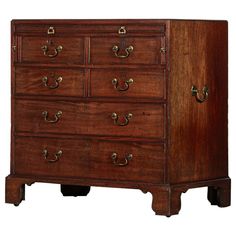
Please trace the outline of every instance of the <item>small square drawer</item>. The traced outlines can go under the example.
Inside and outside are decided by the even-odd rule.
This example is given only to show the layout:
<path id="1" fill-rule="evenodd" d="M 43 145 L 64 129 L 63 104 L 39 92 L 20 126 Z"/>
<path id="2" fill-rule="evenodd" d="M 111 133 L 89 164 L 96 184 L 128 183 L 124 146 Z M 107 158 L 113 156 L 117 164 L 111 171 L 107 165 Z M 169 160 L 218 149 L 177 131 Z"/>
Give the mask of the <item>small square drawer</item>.
<path id="1" fill-rule="evenodd" d="M 20 50 L 17 50 L 20 52 L 18 56 L 20 62 L 40 63 L 54 63 L 77 64 L 84 64 L 84 42 L 83 38 L 77 37 L 31 37 L 26 36 L 21 38 Z"/>
<path id="2" fill-rule="evenodd" d="M 149 69 L 124 69 L 120 68 L 111 70 L 103 69 L 95 69 L 91 70 L 90 95 L 92 97 L 105 97 L 128 98 L 148 98 L 165 99 L 165 70 Z"/>
<path id="3" fill-rule="evenodd" d="M 76 69 L 78 70 L 68 69 L 55 68 L 51 68 L 43 69 L 45 68 L 25 67 L 16 67 L 15 76 L 16 85 L 15 90 L 16 95 L 38 95 L 61 96 L 75 96 L 82 97 L 84 94 L 84 70 Z"/>
<path id="4" fill-rule="evenodd" d="M 159 36 L 154 37 L 95 37 L 91 38 L 91 64 L 147 64 L 151 65 L 156 64 L 165 64 L 165 53 L 164 44 L 165 46 L 164 37 Z"/>

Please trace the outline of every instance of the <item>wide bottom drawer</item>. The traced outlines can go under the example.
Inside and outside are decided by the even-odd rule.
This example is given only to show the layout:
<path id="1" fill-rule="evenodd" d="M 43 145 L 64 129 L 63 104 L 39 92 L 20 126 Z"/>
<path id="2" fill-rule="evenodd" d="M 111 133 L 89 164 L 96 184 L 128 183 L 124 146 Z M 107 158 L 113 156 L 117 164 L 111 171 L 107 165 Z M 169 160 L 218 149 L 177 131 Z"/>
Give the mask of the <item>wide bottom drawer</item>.
<path id="1" fill-rule="evenodd" d="M 15 174 L 24 175 L 59 177 L 72 177 L 91 178 L 117 180 L 137 181 L 163 183 L 164 179 L 164 171 L 165 161 L 164 144 L 123 141 L 112 141 L 88 139 L 73 139 L 30 137 L 15 137 L 14 170 Z"/>

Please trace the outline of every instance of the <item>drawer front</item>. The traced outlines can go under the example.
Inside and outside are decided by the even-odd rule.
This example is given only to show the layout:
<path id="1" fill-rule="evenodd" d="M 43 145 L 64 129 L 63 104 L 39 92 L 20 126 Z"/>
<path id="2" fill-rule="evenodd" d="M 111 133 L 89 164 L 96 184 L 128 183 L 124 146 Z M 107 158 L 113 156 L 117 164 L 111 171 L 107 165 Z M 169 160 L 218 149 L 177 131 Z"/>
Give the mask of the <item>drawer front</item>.
<path id="1" fill-rule="evenodd" d="M 44 37 L 23 37 L 21 45 L 20 62 L 27 62 L 55 63 L 78 64 L 84 64 L 84 42 L 82 38 L 76 37 L 54 37 L 50 38 Z"/>
<path id="2" fill-rule="evenodd" d="M 95 97 L 116 97 L 120 98 L 124 97 L 143 98 L 152 98 L 165 99 L 165 70 L 143 70 L 137 69 L 133 70 L 117 69 L 108 70 L 104 69 L 95 69 L 91 71 L 91 75 L 90 96 Z"/>
<path id="3" fill-rule="evenodd" d="M 58 177 L 71 177 L 92 178 L 118 180 L 137 181 L 145 181 L 159 183 L 163 183 L 164 179 L 164 163 L 165 157 L 163 144 L 130 142 L 121 142 L 94 140 L 75 140 L 40 138 L 17 137 L 15 141 L 15 157 L 14 162 L 15 170 L 15 174 Z"/>
<path id="4" fill-rule="evenodd" d="M 144 104 L 112 103 L 93 102 L 87 103 L 77 102 L 58 102 L 19 100 L 16 101 L 15 124 L 15 128 L 16 132 L 28 132 L 74 134 L 83 134 L 115 136 L 141 137 L 164 138 L 164 120 L 165 106 L 162 104 Z"/>
<path id="5" fill-rule="evenodd" d="M 164 43 L 164 37 L 127 37 L 123 38 L 115 37 L 109 37 L 105 38 L 99 37 L 91 38 L 91 64 L 164 64 L 164 59 L 160 51 L 163 43 Z"/>
<path id="6" fill-rule="evenodd" d="M 157 23 L 157 22 L 151 24 L 147 22 L 140 23 L 136 21 L 135 24 L 122 21 L 113 23 L 115 24 L 107 23 L 102 21 L 98 22 L 90 22 L 86 24 L 80 23 L 81 24 L 75 23 L 68 23 L 50 22 L 48 21 L 42 24 L 38 23 L 19 24 L 15 24 L 15 33 L 19 34 L 36 35 L 62 35 L 67 34 L 71 35 L 78 34 L 99 34 L 97 35 L 105 34 L 109 34 L 122 35 L 126 34 L 130 35 L 130 34 L 134 35 L 139 34 L 156 34 L 165 33 L 165 29 L 166 27 L 164 22 Z"/>
<path id="7" fill-rule="evenodd" d="M 16 94 L 37 95 L 42 95 L 65 96 L 77 96 L 82 97 L 84 94 L 84 79 L 85 75 L 83 70 L 60 69 L 52 68 L 48 69 L 24 68 L 16 68 L 15 75 L 16 87 L 15 85 Z"/>

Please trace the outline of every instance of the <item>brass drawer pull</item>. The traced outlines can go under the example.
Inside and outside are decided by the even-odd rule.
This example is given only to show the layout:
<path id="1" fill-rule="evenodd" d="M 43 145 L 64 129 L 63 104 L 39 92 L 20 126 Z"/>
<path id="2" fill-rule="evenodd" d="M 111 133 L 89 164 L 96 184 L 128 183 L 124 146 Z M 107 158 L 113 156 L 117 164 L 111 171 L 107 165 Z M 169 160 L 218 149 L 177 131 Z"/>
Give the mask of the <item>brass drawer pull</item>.
<path id="1" fill-rule="evenodd" d="M 59 161 L 60 157 L 61 157 L 63 152 L 61 151 L 63 150 L 59 150 L 55 155 L 54 153 L 54 158 L 53 159 L 49 159 L 48 156 L 48 150 L 46 149 L 45 148 L 42 152 L 42 154 L 45 160 L 49 162 L 55 162 Z"/>
<path id="2" fill-rule="evenodd" d="M 55 84 L 53 85 L 48 85 L 48 77 L 46 76 L 45 75 L 42 79 L 43 84 L 44 82 L 45 87 L 47 87 L 49 89 L 55 89 L 59 87 L 59 85 L 62 81 L 62 77 L 60 75 L 59 77 L 55 79 Z"/>
<path id="3" fill-rule="evenodd" d="M 202 91 L 198 90 L 196 86 L 193 85 L 191 89 L 192 96 L 195 96 L 197 102 L 201 103 L 207 100 L 209 95 L 208 87 L 206 86 L 203 87 Z"/>
<path id="4" fill-rule="evenodd" d="M 54 116 L 55 117 L 54 120 L 49 120 L 48 117 L 48 112 L 47 111 L 43 111 L 42 114 L 42 115 L 44 118 L 45 122 L 52 123 L 56 123 L 60 120 L 59 119 L 62 115 L 62 111 L 58 111 Z"/>
<path id="5" fill-rule="evenodd" d="M 166 48 L 162 47 L 160 49 L 160 53 L 165 54 L 167 50 Z"/>
<path id="6" fill-rule="evenodd" d="M 115 113 L 112 113 L 111 117 L 114 121 L 114 124 L 118 126 L 125 126 L 129 124 L 129 120 L 132 118 L 132 114 L 130 113 L 128 113 L 128 114 L 124 116 L 124 122 L 120 122 L 119 120 L 119 116 Z"/>
<path id="7" fill-rule="evenodd" d="M 53 54 L 49 54 L 49 49 L 47 45 L 43 45 L 41 48 L 45 56 L 50 57 L 48 58 L 53 58 L 57 56 L 59 52 L 61 52 L 63 48 L 60 44 L 58 47 L 54 48 L 54 53 Z"/>
<path id="8" fill-rule="evenodd" d="M 49 35 L 51 35 L 55 34 L 55 30 L 54 27 L 50 26 L 47 31 L 48 36 Z"/>
<path id="9" fill-rule="evenodd" d="M 129 88 L 129 84 L 132 84 L 133 83 L 133 79 L 131 78 L 129 79 L 124 82 L 124 86 L 120 86 L 118 81 L 115 77 L 112 81 L 112 85 L 113 84 L 115 89 L 118 91 L 127 91 Z"/>
<path id="10" fill-rule="evenodd" d="M 118 31 L 118 34 L 123 35 L 121 34 L 126 34 L 126 30 L 125 26 L 121 26 Z"/>
<path id="11" fill-rule="evenodd" d="M 131 44 L 129 47 L 125 48 L 125 50 L 126 54 L 124 55 L 119 55 L 118 53 L 120 49 L 119 48 L 117 45 L 115 45 L 112 47 L 112 51 L 113 51 L 115 56 L 119 58 L 127 58 L 134 49 L 134 48 Z"/>
<path id="12" fill-rule="evenodd" d="M 128 165 L 130 160 L 131 160 L 133 156 L 132 154 L 127 154 L 129 155 L 125 156 L 124 161 L 120 162 L 119 161 L 117 155 L 118 157 L 117 153 L 112 153 L 111 157 L 113 161 L 113 164 L 117 166 L 124 166 Z"/>

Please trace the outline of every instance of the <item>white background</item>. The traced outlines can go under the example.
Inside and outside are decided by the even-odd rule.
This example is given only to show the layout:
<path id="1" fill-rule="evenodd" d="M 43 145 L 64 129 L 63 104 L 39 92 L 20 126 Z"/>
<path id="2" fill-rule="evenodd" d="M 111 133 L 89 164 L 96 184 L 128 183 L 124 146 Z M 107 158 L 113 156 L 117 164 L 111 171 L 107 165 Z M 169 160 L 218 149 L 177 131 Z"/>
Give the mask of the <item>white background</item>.
<path id="1" fill-rule="evenodd" d="M 204 19 L 223 19 L 229 21 L 229 165 L 230 177 L 235 180 L 236 150 L 235 138 L 236 118 L 235 108 L 236 100 L 236 75 L 235 71 L 236 51 L 236 16 L 232 1 L 215 1 L 200 0 L 196 1 L 182 0 L 154 0 L 150 1 L 112 0 L 83 1 L 75 0 L 58 1 L 50 0 L 31 1 L 21 0 L 16 1 L 10 0 L 1 0 L 0 5 L 0 128 L 0 236 L 17 235 L 31 236 L 76 235 L 118 236 L 131 235 L 189 235 L 193 236 L 212 235 L 236 235 L 235 222 L 236 208 L 234 204 L 235 192 L 235 185 L 233 180 L 232 191 L 232 206 L 227 208 L 220 208 L 210 205 L 206 198 L 206 188 L 189 190 L 186 194 L 182 194 L 182 208 L 179 215 L 170 217 L 155 216 L 151 208 L 151 193 L 145 194 L 138 190 L 103 188 L 93 187 L 88 197 L 74 198 L 63 198 L 59 190 L 59 185 L 47 184 L 35 184 L 30 187 L 26 187 L 26 200 L 18 207 L 4 203 L 4 179 L 9 173 L 10 126 L 10 19 L 37 19 L 63 18 L 67 19 L 106 18 L 149 18 Z"/>

